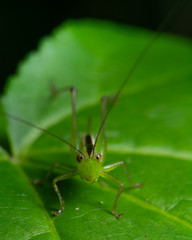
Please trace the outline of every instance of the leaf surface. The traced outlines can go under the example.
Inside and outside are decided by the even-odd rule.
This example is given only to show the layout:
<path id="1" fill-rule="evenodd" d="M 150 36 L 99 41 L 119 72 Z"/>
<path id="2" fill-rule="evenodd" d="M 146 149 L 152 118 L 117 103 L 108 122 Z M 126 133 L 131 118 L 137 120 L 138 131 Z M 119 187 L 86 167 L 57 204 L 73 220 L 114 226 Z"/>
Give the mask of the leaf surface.
<path id="1" fill-rule="evenodd" d="M 149 51 L 127 84 L 114 108 L 111 112 L 106 122 L 108 153 L 105 165 L 124 160 L 128 167 L 134 182 L 145 182 L 142 189 L 129 189 L 126 177 L 122 169 L 115 170 L 113 175 L 125 182 L 126 189 L 119 200 L 117 210 L 126 214 L 118 222 L 111 214 L 112 205 L 118 188 L 115 184 L 100 179 L 99 183 L 88 185 L 84 183 L 77 177 L 58 183 L 66 203 L 66 208 L 63 214 L 57 217 L 52 217 L 50 212 L 58 208 L 59 204 L 50 181 L 42 187 L 31 185 L 32 180 L 43 177 L 51 164 L 56 161 L 71 164 L 68 146 L 35 129 L 8 118 L 8 132 L 12 153 L 11 158 L 2 150 L 0 161 L 1 166 L 0 170 L 1 190 L 0 206 L 3 210 L 0 216 L 1 236 L 5 239 L 75 239 L 142 239 L 146 237 L 153 239 L 190 239 L 192 232 L 192 210 L 191 206 L 192 168 L 192 115 L 191 111 L 192 97 L 192 46 L 189 41 L 166 35 L 162 35 Z M 85 133 L 88 117 L 92 118 L 92 132 L 96 135 L 100 122 L 100 98 L 104 95 L 108 95 L 110 105 L 111 97 L 115 93 L 144 46 L 152 38 L 152 33 L 141 29 L 130 28 L 107 22 L 88 20 L 80 21 L 71 21 L 61 26 L 49 37 L 42 40 L 38 50 L 30 54 L 20 65 L 16 74 L 10 78 L 2 101 L 5 111 L 47 129 L 66 140 L 70 140 L 71 114 L 70 94 L 64 92 L 55 98 L 51 98 L 50 86 L 53 82 L 57 87 L 74 86 L 78 89 L 77 115 L 80 135 Z M 61 170 L 56 170 L 52 177 L 62 174 Z"/>

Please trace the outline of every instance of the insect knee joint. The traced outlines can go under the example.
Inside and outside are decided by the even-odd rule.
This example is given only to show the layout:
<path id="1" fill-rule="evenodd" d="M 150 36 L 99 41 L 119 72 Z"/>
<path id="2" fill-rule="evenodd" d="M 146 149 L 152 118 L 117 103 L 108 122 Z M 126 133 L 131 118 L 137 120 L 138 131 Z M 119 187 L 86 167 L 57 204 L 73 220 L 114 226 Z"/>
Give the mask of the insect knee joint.
<path id="1" fill-rule="evenodd" d="M 72 93 L 77 91 L 77 90 L 73 85 L 70 89 L 70 90 Z"/>

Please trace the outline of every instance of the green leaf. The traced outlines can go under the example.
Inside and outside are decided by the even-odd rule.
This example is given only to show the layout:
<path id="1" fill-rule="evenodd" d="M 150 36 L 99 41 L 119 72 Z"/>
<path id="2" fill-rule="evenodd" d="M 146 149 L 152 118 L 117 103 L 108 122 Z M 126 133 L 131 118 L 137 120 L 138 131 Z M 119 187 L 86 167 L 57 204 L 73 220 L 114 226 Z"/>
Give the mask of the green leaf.
<path id="1" fill-rule="evenodd" d="M 0 206 L 1 210 L 0 219 L 0 224 L 1 228 L 0 232 L 2 240 L 3 239 L 58 239 L 53 223 L 48 220 L 47 212 L 42 210 L 42 203 L 34 190 L 25 174 L 19 166 L 13 165 L 5 152 L 0 151 L 0 167 L 1 191 Z"/>
<path id="2" fill-rule="evenodd" d="M 58 183 L 67 206 L 64 213 L 55 218 L 51 216 L 51 211 L 59 208 L 59 203 L 51 184 L 51 180 L 42 187 L 31 185 L 32 179 L 43 178 L 52 162 L 58 161 L 71 164 L 68 146 L 61 142 L 33 128 L 8 118 L 8 135 L 12 151 L 12 157 L 8 157 L 4 152 L 0 155 L 0 171 L 1 191 L 0 206 L 2 210 L 0 225 L 0 232 L 4 239 L 129 239 L 141 239 L 147 236 L 153 239 L 179 239 L 190 238 L 192 234 L 192 210 L 191 206 L 192 194 L 192 150 L 191 146 L 192 140 L 192 113 L 191 109 L 192 101 L 192 46 L 189 41 L 164 34 L 158 40 L 151 48 L 127 84 L 114 108 L 107 119 L 106 124 L 108 147 L 107 164 L 123 160 L 127 165 L 134 182 L 145 182 L 142 189 L 129 189 L 126 177 L 122 169 L 115 170 L 113 174 L 125 183 L 126 188 L 118 203 L 117 211 L 126 214 L 120 220 L 116 220 L 111 213 L 113 202 L 118 189 L 113 183 L 100 181 L 92 185 L 85 184 L 77 177 Z M 54 99 L 50 99 L 50 85 L 53 81 L 58 87 L 75 86 L 78 90 L 78 125 L 81 136 L 85 132 L 88 117 L 92 118 L 92 132 L 96 135 L 100 122 L 100 98 L 104 95 L 113 96 L 126 76 L 142 49 L 152 37 L 152 33 L 145 30 L 122 26 L 111 23 L 87 20 L 71 21 L 61 26 L 48 38 L 42 40 L 38 51 L 32 53 L 20 64 L 17 74 L 9 79 L 5 95 L 2 100 L 6 112 L 26 120 L 43 128 L 47 128 L 52 132 L 66 140 L 70 140 L 71 114 L 71 105 L 69 92 L 63 93 Z M 53 175 L 62 174 L 61 170 L 56 170 Z"/>

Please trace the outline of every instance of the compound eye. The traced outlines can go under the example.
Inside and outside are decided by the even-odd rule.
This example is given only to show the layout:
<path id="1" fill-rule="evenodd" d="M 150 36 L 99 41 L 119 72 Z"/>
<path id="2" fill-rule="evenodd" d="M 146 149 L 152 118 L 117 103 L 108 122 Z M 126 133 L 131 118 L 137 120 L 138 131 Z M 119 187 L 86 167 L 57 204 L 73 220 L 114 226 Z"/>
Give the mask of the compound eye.
<path id="1" fill-rule="evenodd" d="M 81 162 L 83 158 L 82 154 L 79 153 L 77 157 L 77 161 L 80 163 Z"/>
<path id="2" fill-rule="evenodd" d="M 96 154 L 96 158 L 98 161 L 99 162 L 103 161 L 102 160 L 102 155 L 100 154 Z"/>

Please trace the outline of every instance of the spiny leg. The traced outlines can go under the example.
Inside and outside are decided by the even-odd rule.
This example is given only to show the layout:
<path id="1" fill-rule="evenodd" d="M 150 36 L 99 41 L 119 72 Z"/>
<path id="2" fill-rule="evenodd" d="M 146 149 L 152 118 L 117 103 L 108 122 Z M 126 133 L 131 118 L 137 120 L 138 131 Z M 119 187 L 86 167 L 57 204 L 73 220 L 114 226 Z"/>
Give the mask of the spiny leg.
<path id="1" fill-rule="evenodd" d="M 54 84 L 53 83 L 50 85 L 51 93 L 51 97 L 54 98 L 60 94 L 67 91 L 70 91 L 71 95 L 72 109 L 72 127 L 71 132 L 70 143 L 78 149 L 79 149 L 79 145 L 78 132 L 77 125 L 76 102 L 77 91 L 75 87 L 72 86 L 68 87 L 59 88 Z M 76 161 L 76 154 L 72 148 L 70 148 L 71 154 L 73 160 Z"/>
<path id="2" fill-rule="evenodd" d="M 75 167 L 59 162 L 54 162 L 49 170 L 45 176 L 42 180 L 37 179 L 33 181 L 33 184 L 36 184 L 41 185 L 45 183 L 48 179 L 52 173 L 55 167 L 62 167 L 67 170 L 71 170 L 71 171 L 75 169 Z"/>
<path id="3" fill-rule="evenodd" d="M 57 87 L 52 81 L 50 84 L 50 93 L 51 91 L 50 99 L 53 99 L 57 97 L 60 91 Z"/>
<path id="4" fill-rule="evenodd" d="M 105 116 L 107 101 L 107 97 L 105 96 L 103 96 L 101 100 L 101 122 L 103 122 Z M 105 123 L 103 126 L 102 135 L 103 135 L 103 139 L 106 139 L 105 127 Z"/>
<path id="5" fill-rule="evenodd" d="M 125 161 L 120 161 L 115 163 L 114 163 L 103 167 L 103 171 L 105 172 L 109 172 L 120 166 L 123 166 L 123 168 L 128 178 L 128 180 L 132 188 L 139 188 L 143 186 L 143 184 L 138 183 L 134 184 L 132 180 L 131 175 L 130 175 L 126 165 L 124 162 Z"/>
<path id="6" fill-rule="evenodd" d="M 96 151 L 99 153 L 101 153 L 103 159 L 105 159 L 106 155 L 106 151 L 107 143 L 105 129 L 105 121 L 104 123 L 100 133 L 100 137 L 98 139 L 96 147 Z M 101 124 L 102 124 L 105 117 L 107 101 L 107 97 L 105 95 L 103 98 L 102 96 L 101 103 Z"/>
<path id="7" fill-rule="evenodd" d="M 53 84 L 51 86 L 51 98 L 53 98 L 66 91 L 70 91 L 71 95 L 72 107 L 72 127 L 71 134 L 70 143 L 78 149 L 79 148 L 78 144 L 79 145 L 77 130 L 77 126 L 76 107 L 76 92 L 77 92 L 75 87 L 71 87 L 57 88 L 57 86 Z M 54 162 L 44 179 L 41 181 L 37 181 L 37 180 L 33 183 L 45 183 L 53 171 L 54 167 L 59 166 L 61 166 L 65 168 L 66 169 L 70 170 L 70 172 L 68 172 L 61 176 L 56 177 L 53 181 L 53 187 L 59 199 L 60 204 L 60 208 L 58 211 L 54 211 L 53 214 L 55 215 L 59 215 L 64 209 L 64 202 L 61 195 L 57 185 L 56 183 L 59 181 L 61 181 L 74 176 L 78 173 L 77 172 L 76 168 L 73 167 L 62 163 Z M 76 155 L 75 151 L 71 148 L 71 155 L 74 160 L 76 160 Z"/>
<path id="8" fill-rule="evenodd" d="M 121 181 L 110 174 L 106 172 L 102 172 L 101 175 L 104 178 L 112 181 L 115 182 L 120 185 L 120 188 L 116 196 L 112 209 L 112 213 L 117 219 L 121 218 L 124 214 L 123 213 L 119 214 L 116 212 L 116 208 L 118 200 L 124 188 L 123 182 L 121 182 Z"/>
<path id="9" fill-rule="evenodd" d="M 109 165 L 105 166 L 102 168 L 101 175 L 102 177 L 115 182 L 119 184 L 120 184 L 120 188 L 116 196 L 113 206 L 112 211 L 113 215 L 117 218 L 121 218 L 123 215 L 124 214 L 119 214 L 116 212 L 116 208 L 118 200 L 124 188 L 123 183 L 118 179 L 114 177 L 110 174 L 107 172 L 111 171 L 120 166 L 123 166 L 125 172 L 128 178 L 130 185 L 134 188 L 138 188 L 142 187 L 142 184 L 134 184 L 130 175 L 127 168 L 126 164 L 122 161 Z"/>
<path id="10" fill-rule="evenodd" d="M 58 197 L 60 205 L 60 209 L 57 211 L 52 211 L 53 216 L 54 215 L 58 215 L 62 213 L 61 212 L 64 210 L 65 204 L 64 206 L 64 201 L 60 192 L 57 185 L 57 182 L 70 178 L 76 175 L 77 173 L 77 171 L 75 170 L 73 171 L 67 172 L 64 174 L 55 178 L 54 177 L 53 183 L 53 187 Z"/>
<path id="11" fill-rule="evenodd" d="M 50 99 L 54 99 L 55 98 L 60 94 L 64 92 L 68 91 L 72 88 L 73 88 L 72 86 L 66 87 L 58 87 L 54 82 L 50 82 L 49 89 L 50 87 Z"/>
<path id="12" fill-rule="evenodd" d="M 70 143 L 78 149 L 79 149 L 79 141 L 78 134 L 77 121 L 76 104 L 77 91 L 75 87 L 71 87 L 71 93 L 72 109 L 72 125 L 71 136 Z M 76 154 L 72 148 L 71 150 L 71 155 L 73 160 L 76 161 Z"/>

